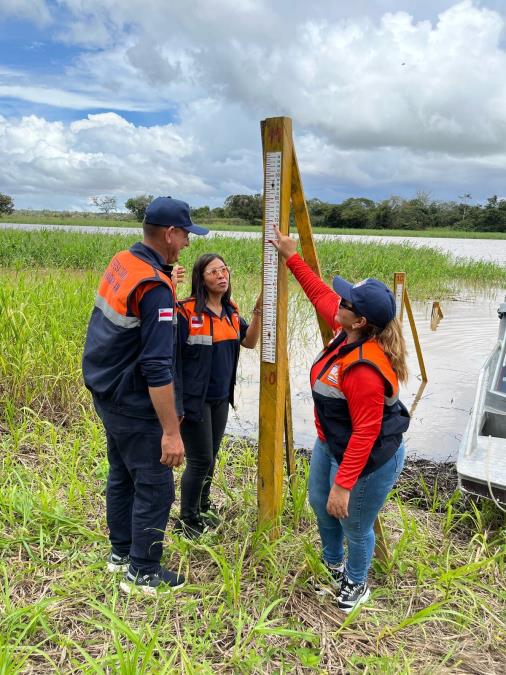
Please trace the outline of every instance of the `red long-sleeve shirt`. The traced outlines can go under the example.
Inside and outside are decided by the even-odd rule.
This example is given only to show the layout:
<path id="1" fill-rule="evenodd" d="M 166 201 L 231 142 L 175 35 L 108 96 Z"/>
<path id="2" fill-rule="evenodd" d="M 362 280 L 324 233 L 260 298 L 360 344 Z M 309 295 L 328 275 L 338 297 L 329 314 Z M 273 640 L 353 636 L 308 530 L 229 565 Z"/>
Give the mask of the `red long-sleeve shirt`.
<path id="1" fill-rule="evenodd" d="M 385 387 L 383 379 L 376 369 L 366 364 L 358 364 L 345 373 L 341 386 L 343 392 L 346 397 L 352 422 L 352 434 L 336 475 L 335 483 L 351 491 L 367 462 L 373 446 L 379 434 L 383 416 Z M 287 261 L 287 266 L 292 272 L 318 313 L 336 334 L 341 327 L 337 319 L 340 297 L 318 277 L 296 252 Z M 310 381 L 312 387 L 325 362 L 336 353 L 333 351 L 311 368 Z M 321 440 L 326 440 L 319 421 L 315 410 L 315 423 L 318 436 Z"/>

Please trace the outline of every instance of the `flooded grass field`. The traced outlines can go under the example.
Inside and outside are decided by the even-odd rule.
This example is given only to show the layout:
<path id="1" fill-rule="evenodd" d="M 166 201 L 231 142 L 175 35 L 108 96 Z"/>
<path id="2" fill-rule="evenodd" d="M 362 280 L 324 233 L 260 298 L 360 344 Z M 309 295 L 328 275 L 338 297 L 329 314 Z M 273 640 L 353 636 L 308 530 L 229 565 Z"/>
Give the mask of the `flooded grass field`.
<path id="1" fill-rule="evenodd" d="M 104 435 L 81 380 L 80 365 L 84 334 L 101 270 L 113 252 L 125 246 L 125 238 L 62 234 L 0 233 L 0 520 L 0 673 L 176 673 L 432 672 L 503 673 L 506 667 L 506 551 L 504 514 L 490 504 L 463 498 L 456 489 L 451 465 L 410 463 L 384 514 L 391 558 L 385 562 L 375 561 L 371 577 L 372 602 L 346 618 L 338 612 L 330 583 L 324 596 L 314 594 L 314 578 L 326 578 L 318 550 L 315 519 L 306 501 L 307 459 L 299 455 L 292 497 L 286 492 L 278 541 L 256 527 L 256 450 L 254 441 L 231 436 L 219 455 L 214 498 L 226 515 L 219 529 L 192 543 L 166 532 L 164 562 L 188 575 L 188 585 L 170 597 L 133 599 L 119 594 L 118 579 L 106 572 L 107 544 L 104 495 L 107 466 Z M 436 448 L 449 448 L 467 414 L 467 397 L 489 341 L 498 332 L 494 308 L 506 285 L 506 271 L 495 265 L 453 261 L 439 253 L 399 246 L 383 248 L 356 243 L 340 253 L 322 244 L 321 258 L 326 277 L 337 271 L 353 279 L 374 274 L 389 281 L 402 264 L 407 273 L 430 382 L 416 409 L 410 446 L 417 441 L 436 458 Z M 297 426 L 311 445 L 313 428 L 307 381 L 308 364 L 319 347 L 313 311 L 292 283 L 289 323 L 292 387 Z M 236 299 L 247 318 L 259 288 L 259 244 L 219 239 L 214 242 L 233 268 Z M 243 351 L 238 413 L 256 423 L 258 352 Z M 445 317 L 434 334 L 429 327 L 431 300 L 440 299 Z M 411 348 L 412 377 L 403 397 L 409 404 L 417 389 L 416 362 Z M 203 249 L 200 243 L 184 253 L 186 266 Z M 249 421 L 240 417 L 241 432 Z"/>

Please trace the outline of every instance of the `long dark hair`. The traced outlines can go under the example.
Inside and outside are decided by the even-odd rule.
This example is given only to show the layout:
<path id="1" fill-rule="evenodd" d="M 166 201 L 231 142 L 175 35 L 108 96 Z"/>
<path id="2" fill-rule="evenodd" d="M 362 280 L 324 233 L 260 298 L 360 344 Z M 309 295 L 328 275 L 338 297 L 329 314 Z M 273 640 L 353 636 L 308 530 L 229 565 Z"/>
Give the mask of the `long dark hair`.
<path id="1" fill-rule="evenodd" d="M 201 313 L 204 309 L 206 305 L 208 297 L 204 279 L 204 270 L 213 260 L 218 259 L 222 261 L 225 266 L 226 264 L 222 256 L 216 253 L 205 253 L 198 258 L 194 264 L 192 274 L 191 296 L 196 300 L 195 309 L 197 313 Z M 227 290 L 222 297 L 222 303 L 225 307 L 229 304 L 231 296 L 231 285 L 229 276 L 229 284 Z"/>

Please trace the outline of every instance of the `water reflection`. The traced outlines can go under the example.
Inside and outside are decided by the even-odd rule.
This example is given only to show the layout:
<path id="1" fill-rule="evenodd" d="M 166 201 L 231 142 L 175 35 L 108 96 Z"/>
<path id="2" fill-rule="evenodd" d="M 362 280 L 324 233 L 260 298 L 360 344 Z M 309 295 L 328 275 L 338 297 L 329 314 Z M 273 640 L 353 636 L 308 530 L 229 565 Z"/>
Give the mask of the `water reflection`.
<path id="1" fill-rule="evenodd" d="M 497 337 L 498 326 L 497 307 L 504 298 L 505 291 L 493 291 L 487 295 L 460 292 L 460 298 L 441 302 L 444 316 L 436 332 L 431 328 L 432 302 L 413 302 L 413 310 L 429 380 L 426 387 L 422 388 L 415 348 L 410 334 L 408 322 L 404 323 L 409 352 L 410 380 L 401 390 L 401 397 L 407 407 L 413 409 L 413 418 L 406 436 L 408 452 L 424 458 L 439 459 L 454 459 L 473 403 L 477 376 Z M 309 304 L 293 300 L 289 318 L 289 350 L 294 438 L 296 446 L 311 448 L 315 438 L 312 403 L 308 377 L 311 361 L 320 348 L 321 341 L 316 320 Z M 259 352 L 250 350 L 242 350 L 238 374 L 237 411 L 231 413 L 227 429 L 228 433 L 256 437 L 258 421 L 259 379 Z"/>

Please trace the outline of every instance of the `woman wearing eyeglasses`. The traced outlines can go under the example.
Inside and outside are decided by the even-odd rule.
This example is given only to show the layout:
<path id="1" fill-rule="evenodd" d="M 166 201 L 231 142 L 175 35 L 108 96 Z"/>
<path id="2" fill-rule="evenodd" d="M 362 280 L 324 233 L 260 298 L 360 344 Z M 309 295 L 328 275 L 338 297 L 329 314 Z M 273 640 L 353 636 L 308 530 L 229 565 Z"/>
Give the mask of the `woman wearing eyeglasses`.
<path id="1" fill-rule="evenodd" d="M 354 285 L 339 277 L 333 278 L 333 290 L 326 285 L 296 253 L 297 242 L 277 230 L 278 239 L 272 242 L 320 315 L 335 333 L 334 338 L 315 359 L 310 372 L 317 436 L 311 459 L 309 482 L 309 501 L 316 514 L 323 551 L 323 561 L 338 588 L 338 607 L 347 613 L 370 596 L 367 579 L 375 545 L 374 522 L 403 467 L 405 451 L 402 436 L 409 426 L 409 414 L 398 398 L 399 383 L 407 380 L 406 350 L 400 324 L 396 317 L 395 300 L 391 291 L 380 280 L 366 279 Z M 347 539 L 347 556 L 346 561 L 343 540 Z"/>
<path id="2" fill-rule="evenodd" d="M 193 266 L 191 297 L 181 302 L 178 317 L 178 340 L 181 347 L 184 418 L 180 428 L 186 455 L 186 465 L 181 482 L 181 500 L 180 529 L 185 536 L 192 538 L 198 537 L 207 525 L 217 525 L 218 518 L 210 499 L 210 490 L 216 458 L 225 429 L 228 416 L 229 404 L 233 405 L 235 380 L 240 347 L 252 348 L 256 346 L 260 332 L 260 298 L 256 301 L 250 323 L 240 316 L 238 307 L 231 298 L 230 270 L 221 256 L 214 253 L 207 253 L 199 257 Z"/>

